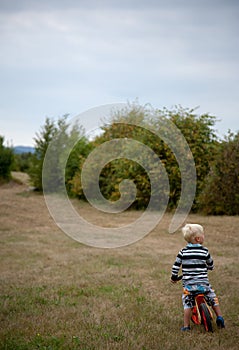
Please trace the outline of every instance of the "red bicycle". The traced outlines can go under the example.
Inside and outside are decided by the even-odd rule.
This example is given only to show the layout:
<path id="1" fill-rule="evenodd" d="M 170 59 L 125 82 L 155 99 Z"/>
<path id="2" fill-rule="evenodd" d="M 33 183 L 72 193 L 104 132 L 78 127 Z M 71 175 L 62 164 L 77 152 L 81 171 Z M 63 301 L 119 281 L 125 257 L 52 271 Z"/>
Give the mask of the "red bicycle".
<path id="1" fill-rule="evenodd" d="M 210 307 L 207 302 L 205 297 L 205 293 L 197 292 L 191 294 L 194 296 L 195 301 L 195 305 L 192 310 L 192 314 L 191 319 L 194 323 L 198 325 L 202 324 L 204 327 L 205 331 L 209 332 L 213 332 L 213 328 L 212 324 L 213 314 Z M 180 277 L 179 275 L 177 281 L 181 280 L 182 278 L 182 274 Z"/>

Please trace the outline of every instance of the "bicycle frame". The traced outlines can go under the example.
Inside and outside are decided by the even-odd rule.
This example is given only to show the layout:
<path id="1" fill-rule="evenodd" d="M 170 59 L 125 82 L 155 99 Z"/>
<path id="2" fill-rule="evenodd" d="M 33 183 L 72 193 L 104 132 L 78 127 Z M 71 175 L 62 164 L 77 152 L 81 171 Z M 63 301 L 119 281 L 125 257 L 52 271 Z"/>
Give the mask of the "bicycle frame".
<path id="1" fill-rule="evenodd" d="M 212 331 L 211 319 L 213 319 L 213 314 L 210 308 L 205 299 L 205 295 L 201 293 L 202 294 L 199 294 L 195 295 L 195 305 L 192 310 L 192 314 L 191 319 L 195 324 L 203 324 L 205 328 L 206 331 Z M 205 315 L 205 312 L 209 314 Z M 206 305 L 204 306 L 202 308 L 202 305 Z M 206 311 L 205 309 L 206 307 Z"/>
<path id="2" fill-rule="evenodd" d="M 192 309 L 192 314 L 191 319 L 194 323 L 198 325 L 203 324 L 206 331 L 210 331 L 213 332 L 212 322 L 211 321 L 213 318 L 213 314 L 210 307 L 209 306 L 206 301 L 205 294 L 201 293 L 194 295 L 195 302 L 195 306 Z M 181 275 L 180 275 L 175 282 L 181 280 L 183 276 Z"/>

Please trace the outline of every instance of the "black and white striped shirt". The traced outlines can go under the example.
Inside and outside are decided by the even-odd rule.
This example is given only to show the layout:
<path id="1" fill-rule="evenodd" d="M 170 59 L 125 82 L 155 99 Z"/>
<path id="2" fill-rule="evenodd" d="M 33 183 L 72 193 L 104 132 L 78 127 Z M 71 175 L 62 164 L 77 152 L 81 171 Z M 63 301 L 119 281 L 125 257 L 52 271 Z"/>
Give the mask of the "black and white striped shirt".
<path id="1" fill-rule="evenodd" d="M 213 269 L 213 261 L 207 248 L 202 246 L 201 244 L 194 244 L 188 243 L 186 247 L 185 247 L 179 252 L 177 256 L 174 264 L 172 268 L 172 277 L 178 276 L 179 270 L 182 265 L 182 272 L 183 276 L 182 283 L 183 281 L 183 286 L 196 284 L 203 285 L 209 285 L 208 274 L 208 269 L 211 270 Z"/>

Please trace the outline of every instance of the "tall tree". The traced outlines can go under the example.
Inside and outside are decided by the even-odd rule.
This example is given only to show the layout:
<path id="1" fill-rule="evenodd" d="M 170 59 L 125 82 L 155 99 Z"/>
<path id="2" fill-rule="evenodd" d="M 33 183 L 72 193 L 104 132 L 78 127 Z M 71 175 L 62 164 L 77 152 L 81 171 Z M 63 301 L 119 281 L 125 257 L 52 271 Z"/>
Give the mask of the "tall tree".
<path id="1" fill-rule="evenodd" d="M 57 132 L 57 128 L 55 125 L 55 121 L 47 117 L 44 124 L 34 138 L 35 144 L 35 152 L 33 157 L 32 160 L 29 171 L 30 179 L 32 184 L 38 191 L 42 191 L 42 173 L 44 158 L 48 147 L 50 143 L 53 139 Z"/>
<path id="2" fill-rule="evenodd" d="M 11 177 L 11 168 L 13 164 L 14 158 L 13 152 L 11 148 L 9 147 L 5 147 L 4 144 L 4 137 L 2 136 L 0 136 L 0 183 L 2 182 L 9 181 Z"/>
<path id="3" fill-rule="evenodd" d="M 71 127 L 67 120 L 68 115 L 64 115 L 56 121 L 52 119 L 46 118 L 45 123 L 41 128 L 40 132 L 36 133 L 35 142 L 35 154 L 29 172 L 31 180 L 37 190 L 42 191 L 43 189 L 43 164 L 44 166 L 44 174 L 45 184 L 48 191 L 57 191 L 61 186 L 66 186 L 69 193 L 72 194 L 72 186 L 71 182 L 80 165 L 81 159 L 88 151 L 88 141 L 84 135 L 84 129 L 80 125 L 76 124 Z"/>

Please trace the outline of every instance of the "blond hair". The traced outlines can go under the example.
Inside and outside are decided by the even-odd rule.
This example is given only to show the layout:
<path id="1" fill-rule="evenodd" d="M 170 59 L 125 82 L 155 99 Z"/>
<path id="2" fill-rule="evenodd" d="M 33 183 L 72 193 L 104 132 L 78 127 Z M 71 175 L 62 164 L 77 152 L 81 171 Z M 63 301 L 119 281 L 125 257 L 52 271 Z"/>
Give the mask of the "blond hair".
<path id="1" fill-rule="evenodd" d="M 204 234 L 204 230 L 202 226 L 198 224 L 186 224 L 182 229 L 182 231 L 184 238 L 188 243 L 192 242 L 192 241 L 195 237 L 202 236 Z"/>

